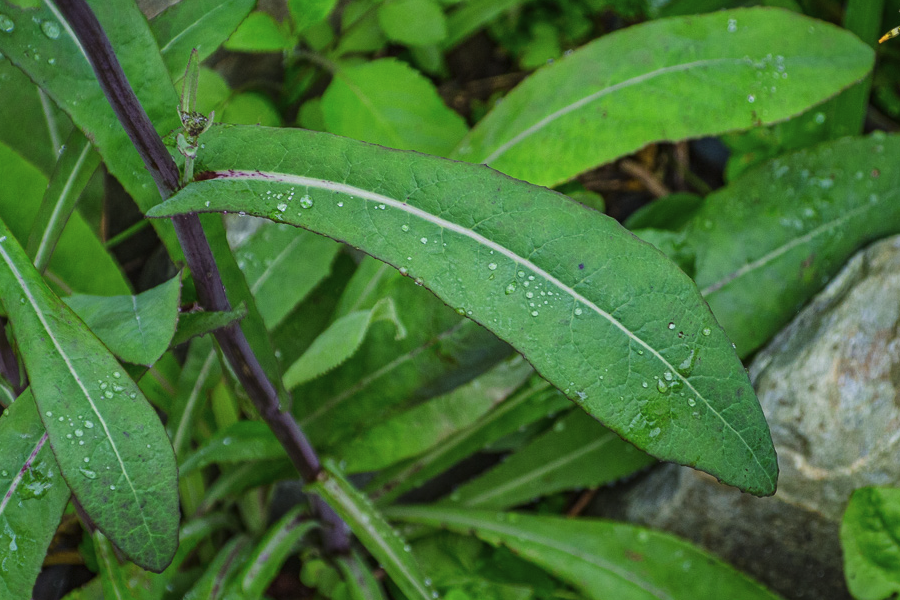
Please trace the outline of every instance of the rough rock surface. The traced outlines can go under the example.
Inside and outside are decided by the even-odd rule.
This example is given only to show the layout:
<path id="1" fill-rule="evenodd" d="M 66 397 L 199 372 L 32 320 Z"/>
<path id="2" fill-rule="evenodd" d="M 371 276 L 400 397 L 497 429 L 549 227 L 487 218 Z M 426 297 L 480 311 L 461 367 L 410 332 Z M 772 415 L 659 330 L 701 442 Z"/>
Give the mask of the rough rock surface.
<path id="1" fill-rule="evenodd" d="M 596 512 L 670 531 L 704 546 L 789 599 L 849 600 L 844 582 L 838 533 L 841 515 L 854 488 L 872 485 L 900 485 L 900 461 L 896 460 L 900 437 L 900 236 L 880 241 L 854 256 L 839 275 L 754 360 L 749 370 L 770 426 L 779 458 L 780 473 L 778 491 L 773 498 L 758 499 L 717 483 L 711 477 L 674 465 L 662 466 L 616 498 L 606 497 Z"/>

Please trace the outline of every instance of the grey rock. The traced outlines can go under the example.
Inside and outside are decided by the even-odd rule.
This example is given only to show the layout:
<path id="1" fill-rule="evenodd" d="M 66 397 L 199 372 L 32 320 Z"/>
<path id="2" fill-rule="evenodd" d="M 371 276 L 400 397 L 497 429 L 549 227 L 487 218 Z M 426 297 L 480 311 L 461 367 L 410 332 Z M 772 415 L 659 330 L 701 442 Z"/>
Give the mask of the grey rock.
<path id="1" fill-rule="evenodd" d="M 839 536 L 840 519 L 854 488 L 873 485 L 900 485 L 900 461 L 896 460 L 900 436 L 900 236 L 883 240 L 856 254 L 833 281 L 752 361 L 750 372 L 778 452 L 780 472 L 777 494 L 771 498 L 756 498 L 720 484 L 707 475 L 673 465 L 664 465 L 616 498 L 604 498 L 595 512 L 676 533 L 710 550 L 789 599 L 849 600 L 844 581 Z"/>

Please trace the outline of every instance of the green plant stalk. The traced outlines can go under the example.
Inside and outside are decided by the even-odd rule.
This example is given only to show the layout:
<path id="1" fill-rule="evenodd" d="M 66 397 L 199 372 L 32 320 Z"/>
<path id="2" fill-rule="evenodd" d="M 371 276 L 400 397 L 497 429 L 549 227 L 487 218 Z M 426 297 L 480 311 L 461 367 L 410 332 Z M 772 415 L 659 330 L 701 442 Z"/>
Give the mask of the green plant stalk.
<path id="1" fill-rule="evenodd" d="M 831 121 L 831 135 L 833 139 L 849 135 L 860 135 L 863 130 L 873 78 L 871 74 L 862 81 L 844 91 L 832 101 L 833 111 Z M 845 13 L 843 23 L 844 28 L 855 34 L 863 41 L 874 48 L 881 29 L 881 19 L 885 0 L 849 0 Z"/>
<path id="2" fill-rule="evenodd" d="M 179 187 L 179 171 L 127 81 L 110 43 L 98 20 L 84 0 L 53 0 L 79 39 L 90 61 L 102 90 L 155 182 L 163 200 L 172 195 Z M 269 425 L 305 481 L 315 481 L 322 469 L 317 454 L 292 416 L 281 410 L 276 389 L 266 376 L 239 325 L 235 324 L 215 331 L 215 336 L 226 358 L 263 419 Z M 219 272 L 197 214 L 175 216 L 172 220 L 189 268 L 194 277 L 200 303 L 208 311 L 227 311 L 231 309 Z M 326 545 L 332 551 L 349 551 L 349 529 L 324 502 L 314 505 L 325 527 Z"/>

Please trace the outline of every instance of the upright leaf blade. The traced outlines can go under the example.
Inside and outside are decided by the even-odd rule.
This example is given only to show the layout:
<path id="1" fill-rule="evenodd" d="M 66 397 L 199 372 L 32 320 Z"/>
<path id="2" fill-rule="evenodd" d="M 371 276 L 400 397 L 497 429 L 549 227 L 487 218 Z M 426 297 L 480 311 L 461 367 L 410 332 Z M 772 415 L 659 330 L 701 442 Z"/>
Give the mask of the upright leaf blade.
<path id="1" fill-rule="evenodd" d="M 652 142 L 706 136 L 784 120 L 824 100 L 866 76 L 873 63 L 873 51 L 853 35 L 832 25 L 780 9 L 755 8 L 716 12 L 712 14 L 657 20 L 604 36 L 528 78 L 474 128 L 453 153 L 454 158 L 487 164 L 511 176 L 551 187 L 593 167 L 613 160 Z"/>
<path id="2" fill-rule="evenodd" d="M 192 184 L 149 214 L 163 216 L 192 211 L 240 211 L 298 225 L 357 246 L 408 274 L 451 306 L 514 345 L 540 373 L 599 420 L 649 454 L 708 471 L 726 482 L 756 494 L 774 493 L 777 465 L 767 426 L 744 368 L 690 279 L 656 249 L 638 240 L 613 220 L 574 203 L 555 192 L 511 179 L 484 167 L 386 149 L 314 132 L 237 127 L 214 128 L 203 137 L 204 181 Z M 289 201 L 273 199 L 273 189 L 287 194 Z"/>
<path id="3" fill-rule="evenodd" d="M 324 471 L 318 480 L 308 487 L 309 491 L 321 495 L 338 514 L 380 564 L 409 600 L 432 600 L 434 596 L 429 579 L 423 576 L 407 545 L 383 518 L 366 497 L 341 476 L 330 462 L 326 462 Z"/>
<path id="4" fill-rule="evenodd" d="M 132 561 L 152 571 L 161 571 L 169 563 L 177 547 L 178 503 L 174 454 L 158 416 L 116 360 L 75 315 L 48 288 L 4 225 L 0 220 L 0 293 L 31 381 L 31 388 L 63 476 L 91 519 Z"/>

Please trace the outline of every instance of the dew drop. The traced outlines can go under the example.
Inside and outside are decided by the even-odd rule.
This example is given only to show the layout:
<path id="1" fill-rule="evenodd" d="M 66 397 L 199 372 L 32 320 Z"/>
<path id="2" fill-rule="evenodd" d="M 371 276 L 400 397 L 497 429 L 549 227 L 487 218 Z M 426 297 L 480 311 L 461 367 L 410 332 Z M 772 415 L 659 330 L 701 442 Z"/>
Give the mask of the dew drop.
<path id="1" fill-rule="evenodd" d="M 488 264 L 488 269 L 493 271 L 497 269 L 497 264 L 492 262 Z"/>
<path id="2" fill-rule="evenodd" d="M 48 411 L 44 414 L 48 417 L 52 417 L 53 415 L 54 414 L 50 411 Z"/>
<path id="3" fill-rule="evenodd" d="M 649 386 L 647 382 L 643 382 L 642 385 L 642 387 L 646 389 L 646 388 L 650 387 Z"/>
<path id="4" fill-rule="evenodd" d="M 727 26 L 727 30 L 729 33 L 733 33 L 737 31 L 737 21 L 734 19 L 729 19 L 728 22 Z"/>
<path id="5" fill-rule="evenodd" d="M 121 373 L 117 371 L 113 373 L 113 377 L 117 379 L 121 378 Z"/>
<path id="6" fill-rule="evenodd" d="M 539 312 L 535 310 L 530 312 L 533 317 L 535 317 L 539 315 Z"/>
<path id="7" fill-rule="evenodd" d="M 4 477 L 5 478 L 9 476 L 9 475 L 8 471 L 4 470 L 3 470 L 1 471 L 0 472 L 0 477 Z"/>
<path id="8" fill-rule="evenodd" d="M 506 295 L 510 295 L 514 293 L 516 291 L 517 287 L 517 282 L 513 281 L 506 286 L 505 291 Z"/>
<path id="9" fill-rule="evenodd" d="M 675 329 L 675 325 L 673 322 L 669 322 L 668 327 L 669 330 L 673 330 Z"/>
<path id="10" fill-rule="evenodd" d="M 694 407 L 696 404 L 696 400 L 693 398 L 689 398 L 688 401 L 687 400 L 689 406 Z"/>
<path id="11" fill-rule="evenodd" d="M 707 327 L 702 330 L 702 334 L 705 336 L 709 336 L 711 333 L 711 329 L 708 327 Z"/>
<path id="12" fill-rule="evenodd" d="M 108 399 L 114 398 L 113 397 L 114 395 L 112 391 L 107 390 L 107 391 L 104 392 L 104 396 Z"/>
<path id="13" fill-rule="evenodd" d="M 649 436 L 650 438 L 654 438 L 658 436 L 661 432 L 660 428 L 654 428 L 649 432 Z"/>
<path id="14" fill-rule="evenodd" d="M 84 426 L 89 429 L 94 427 L 94 425 L 92 421 L 85 421 Z"/>
<path id="15" fill-rule="evenodd" d="M 665 394 L 669 392 L 669 388 L 665 382 L 665 381 L 661 379 L 657 381 L 657 390 L 661 393 Z"/>
<path id="16" fill-rule="evenodd" d="M 300 203 L 301 208 L 308 209 L 312 207 L 314 203 L 313 202 L 309 195 L 305 195 L 300 198 L 299 205 Z"/>
<path id="17" fill-rule="evenodd" d="M 116 486 L 114 485 L 110 485 L 109 488 L 110 490 L 114 491 L 116 488 Z"/>
<path id="18" fill-rule="evenodd" d="M 524 278 L 525 276 L 525 272 L 520 270 L 520 271 L 517 272 L 517 276 L 520 278 Z"/>
<path id="19" fill-rule="evenodd" d="M 405 224 L 401 225 L 401 230 L 404 232 L 408 232 L 410 229 L 409 225 Z"/>
<path id="20" fill-rule="evenodd" d="M 7 16 L 7 15 L 0 13 L 0 28 L 3 32 L 10 33 L 15 29 L 15 25 L 12 19 Z"/>
<path id="21" fill-rule="evenodd" d="M 525 293 L 525 297 L 529 299 L 532 299 L 534 296 L 533 292 L 529 291 Z"/>
<path id="22" fill-rule="evenodd" d="M 409 272 L 407 267 L 400 267 L 399 271 L 401 275 L 406 276 L 407 276 Z"/>
<path id="23" fill-rule="evenodd" d="M 578 316 L 582 315 L 583 312 L 581 308 L 575 308 L 574 313 L 577 317 Z"/>
<path id="24" fill-rule="evenodd" d="M 280 212 L 285 212 L 287 208 L 287 204 L 285 203 L 279 203 L 276 208 Z"/>
<path id="25" fill-rule="evenodd" d="M 58 39 L 61 32 L 59 24 L 55 22 L 50 20 L 46 20 L 41 23 L 41 28 L 43 32 L 48 38 L 53 40 Z"/>
<path id="26" fill-rule="evenodd" d="M 428 240 L 426 237 L 421 237 L 419 241 L 424 245 L 425 244 L 427 244 Z"/>
<path id="27" fill-rule="evenodd" d="M 90 462 L 90 458 L 88 457 L 84 457 L 83 461 L 86 463 L 89 463 Z"/>
<path id="28" fill-rule="evenodd" d="M 80 468 L 79 471 L 82 475 L 88 479 L 92 480 L 96 479 L 97 475 L 94 471 L 88 469 Z"/>
<path id="29" fill-rule="evenodd" d="M 74 431 L 76 437 L 82 437 L 84 434 L 83 430 L 79 429 L 78 429 Z"/>

